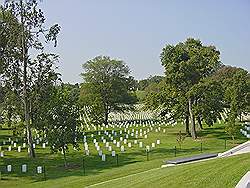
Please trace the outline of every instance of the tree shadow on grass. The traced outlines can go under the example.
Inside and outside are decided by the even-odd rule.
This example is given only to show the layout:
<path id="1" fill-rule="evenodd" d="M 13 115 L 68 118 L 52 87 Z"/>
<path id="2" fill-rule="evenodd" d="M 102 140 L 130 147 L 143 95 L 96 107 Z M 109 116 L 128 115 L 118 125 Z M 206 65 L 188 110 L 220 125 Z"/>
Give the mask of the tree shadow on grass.
<path id="1" fill-rule="evenodd" d="M 3 158 L 2 162 L 0 166 L 0 169 L 2 173 L 2 177 L 5 179 L 9 177 L 29 177 L 33 182 L 44 181 L 44 178 L 46 175 L 46 179 L 54 179 L 61 178 L 69 176 L 87 176 L 96 175 L 101 173 L 105 170 L 113 168 L 119 168 L 119 167 L 134 163 L 139 162 L 131 153 L 126 154 L 126 153 L 118 155 L 118 165 L 117 162 L 117 158 L 110 155 L 106 155 L 106 161 L 102 161 L 100 156 L 95 155 L 89 156 L 84 157 L 85 170 L 84 174 L 83 161 L 83 157 L 80 153 L 76 154 L 68 154 L 67 158 L 68 164 L 68 168 L 64 168 L 64 162 L 63 157 L 52 157 L 48 158 L 46 153 L 38 155 L 40 156 L 35 159 L 32 159 L 23 157 L 9 158 Z M 37 174 L 37 166 L 45 166 L 46 172 L 45 170 L 45 174 Z M 24 173 L 21 172 L 21 164 L 27 164 L 28 168 L 28 172 Z M 7 165 L 12 165 L 12 172 L 7 172 Z M 134 154 L 135 156 L 140 153 Z"/>

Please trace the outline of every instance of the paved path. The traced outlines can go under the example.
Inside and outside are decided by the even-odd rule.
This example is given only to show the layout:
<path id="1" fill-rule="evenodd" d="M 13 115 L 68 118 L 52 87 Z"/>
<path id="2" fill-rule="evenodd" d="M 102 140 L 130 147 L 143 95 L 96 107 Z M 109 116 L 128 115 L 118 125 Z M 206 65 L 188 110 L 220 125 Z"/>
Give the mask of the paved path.
<path id="1" fill-rule="evenodd" d="M 222 157 L 226 157 L 230 156 L 235 155 L 246 153 L 249 153 L 250 151 L 250 141 L 248 141 L 235 147 L 223 153 L 221 153 L 217 156 Z"/>
<path id="2" fill-rule="evenodd" d="M 238 183 L 235 188 L 250 188 L 250 171 L 246 173 Z"/>
<path id="3" fill-rule="evenodd" d="M 245 153 L 249 153 L 250 151 L 250 145 L 246 147 L 232 154 L 232 155 L 236 155 Z"/>

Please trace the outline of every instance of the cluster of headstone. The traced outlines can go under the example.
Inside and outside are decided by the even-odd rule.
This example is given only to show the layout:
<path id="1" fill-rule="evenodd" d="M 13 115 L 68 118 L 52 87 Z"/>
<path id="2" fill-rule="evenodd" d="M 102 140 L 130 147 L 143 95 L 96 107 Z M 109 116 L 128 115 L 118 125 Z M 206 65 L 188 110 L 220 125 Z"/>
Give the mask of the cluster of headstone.
<path id="1" fill-rule="evenodd" d="M 163 119 L 155 118 L 156 117 L 155 112 L 149 111 L 143 111 L 139 110 L 133 111 L 127 111 L 124 113 L 110 113 L 109 116 L 109 124 L 107 125 L 99 125 L 97 126 L 91 123 L 91 119 L 89 115 L 91 112 L 91 107 L 87 106 L 84 106 L 83 115 L 82 113 L 80 119 L 84 122 L 82 126 L 86 128 L 87 131 L 95 130 L 101 130 L 118 127 L 120 128 L 127 125 L 128 124 L 131 126 L 135 126 L 135 124 L 138 128 L 140 126 L 144 127 L 148 125 L 153 125 L 151 126 L 158 125 L 163 125 L 167 124 L 175 126 L 178 123 L 174 121 L 170 122 Z M 139 106 L 138 104 L 136 108 L 140 109 L 142 107 L 137 107 Z"/>
<path id="2" fill-rule="evenodd" d="M 129 124 L 126 124 L 122 129 L 116 130 L 118 129 L 96 131 L 95 133 L 87 134 L 89 133 L 84 133 L 83 138 L 83 142 L 84 152 L 86 156 L 90 155 L 90 145 L 93 145 L 94 151 L 95 152 L 97 152 L 99 156 L 100 156 L 102 161 L 106 161 L 106 154 L 108 154 L 115 158 L 116 154 L 116 150 L 117 151 L 122 153 L 126 151 L 126 148 L 130 148 L 135 147 L 141 148 L 145 147 L 149 152 L 152 148 L 154 148 L 161 143 L 159 139 L 149 145 L 144 146 L 144 144 L 140 139 L 147 139 L 150 132 L 155 131 L 156 133 L 161 132 L 165 133 L 166 129 L 160 127 L 156 127 L 149 125 L 148 128 L 137 128 L 133 127 L 129 129 L 130 128 Z"/>
<path id="3" fill-rule="evenodd" d="M 245 122 L 242 126 L 242 128 L 240 130 L 241 133 L 248 138 L 250 138 L 250 122 Z"/>
<path id="4" fill-rule="evenodd" d="M 228 112 L 227 108 L 226 110 L 225 108 L 223 113 L 220 113 L 220 117 L 222 118 L 217 118 L 218 123 L 221 124 L 223 120 L 223 122 L 225 122 L 228 116 L 227 114 Z"/>
<path id="5" fill-rule="evenodd" d="M 154 119 L 154 113 L 148 111 L 134 112 L 130 111 L 125 113 L 114 113 L 110 115 L 110 122 L 106 125 L 95 125 L 91 123 L 91 120 L 89 115 L 91 111 L 91 107 L 85 106 L 82 114 L 80 118 L 84 121 L 84 125 L 86 132 L 84 132 L 82 138 L 75 138 L 79 141 L 83 142 L 84 151 L 85 155 L 90 155 L 92 151 L 90 150 L 90 146 L 94 149 L 94 153 L 98 152 L 98 154 L 104 162 L 106 159 L 106 155 L 116 156 L 117 152 L 123 153 L 129 148 L 137 147 L 142 149 L 151 150 L 161 143 L 159 139 L 152 143 L 146 144 L 150 132 L 154 132 L 156 133 L 161 132 L 165 133 L 166 129 L 164 127 L 169 125 L 173 126 L 177 124 L 174 120 L 167 123 L 163 120 L 158 119 Z M 0 157 L 4 157 L 4 152 L 13 151 L 13 150 L 19 152 L 25 151 L 30 152 L 26 141 L 21 142 L 15 141 L 10 138 L 2 143 L 0 143 Z M 34 138 L 33 148 L 36 148 L 38 146 L 45 149 L 48 144 L 45 134 L 40 133 L 40 135 L 38 130 L 34 130 Z"/>
<path id="6" fill-rule="evenodd" d="M 7 139 L 9 140 L 5 140 L 1 142 L 0 143 L 0 157 L 4 157 L 6 151 L 7 152 L 15 151 L 18 152 L 27 151 L 29 154 L 29 148 L 25 140 L 22 141 L 17 138 L 13 139 L 11 137 Z M 38 145 L 45 149 L 48 143 L 43 142 L 42 144 L 40 141 L 40 139 L 35 139 L 35 143 L 34 141 L 33 146 L 34 150 Z"/>
<path id="7" fill-rule="evenodd" d="M 18 167 L 17 169 L 21 169 L 22 174 L 23 173 L 27 173 L 28 171 L 28 166 L 27 164 L 23 164 L 22 163 L 21 168 Z M 10 173 L 14 171 L 14 168 L 17 168 L 12 166 L 14 165 L 9 164 L 7 165 L 6 166 L 6 172 Z M 43 172 L 45 171 L 44 166 L 37 166 L 36 168 L 36 172 L 39 174 L 45 173 Z"/>

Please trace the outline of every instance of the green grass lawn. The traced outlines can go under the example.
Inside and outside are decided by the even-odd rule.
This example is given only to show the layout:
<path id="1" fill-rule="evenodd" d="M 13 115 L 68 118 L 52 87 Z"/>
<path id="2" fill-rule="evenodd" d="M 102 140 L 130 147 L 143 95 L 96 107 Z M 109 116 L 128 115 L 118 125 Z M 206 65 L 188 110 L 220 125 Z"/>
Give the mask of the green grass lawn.
<path id="1" fill-rule="evenodd" d="M 63 157 L 60 153 L 56 154 L 50 154 L 49 148 L 45 149 L 40 147 L 36 148 L 37 159 L 29 159 L 26 152 L 17 153 L 17 151 L 5 152 L 5 157 L 0 159 L 0 163 L 2 171 L 9 164 L 13 165 L 13 172 L 9 174 L 5 172 L 2 173 L 1 187 L 32 187 L 82 187 L 136 173 L 159 167 L 163 164 L 163 161 L 174 157 L 174 146 L 177 146 L 177 157 L 194 155 L 201 153 L 200 147 L 202 142 L 202 153 L 215 153 L 225 151 L 224 139 L 229 139 L 225 133 L 223 125 L 216 125 L 212 127 L 205 127 L 205 129 L 199 132 L 199 137 L 195 142 L 190 138 L 186 138 L 180 150 L 176 140 L 176 135 L 180 130 L 184 133 L 184 127 L 180 125 L 174 127 L 170 126 L 166 127 L 166 133 L 162 133 L 163 126 L 160 132 L 151 131 L 148 135 L 148 139 L 143 138 L 137 139 L 143 142 L 144 146 L 150 144 L 160 138 L 161 144 L 152 149 L 149 154 L 149 161 L 147 161 L 145 148 L 140 148 L 136 145 L 132 144 L 132 148 L 126 147 L 126 153 L 121 153 L 113 144 L 112 146 L 119 155 L 119 166 L 116 165 L 116 159 L 111 156 L 111 151 L 103 150 L 107 155 L 107 161 L 103 162 L 97 154 L 93 144 L 90 144 L 90 156 L 85 156 L 85 163 L 86 171 L 85 175 L 83 174 L 82 161 L 84 155 L 82 150 L 78 151 L 74 151 L 71 149 L 67 156 L 69 164 L 69 168 L 65 169 L 63 165 Z M 166 178 L 166 183 L 170 183 L 169 185 L 173 186 L 172 182 L 181 181 L 180 185 L 190 185 L 185 183 L 187 177 L 182 172 L 181 168 L 186 172 L 188 177 L 195 182 L 188 187 L 203 186 L 198 183 L 204 178 L 203 175 L 207 174 L 218 174 L 219 165 L 212 165 L 213 161 L 208 161 L 207 168 L 205 163 L 197 164 L 193 164 L 189 166 L 198 170 L 188 173 L 188 165 L 184 165 L 179 167 L 159 170 L 155 171 L 156 174 L 162 174 L 161 180 L 164 181 L 164 177 L 169 175 L 170 180 Z M 43 180 L 43 175 L 38 176 L 35 172 L 35 167 L 39 165 L 46 165 L 46 181 Z M 238 168 L 239 165 L 235 162 L 240 161 L 237 157 L 235 158 L 217 160 L 228 167 L 227 162 L 232 165 Z M 5 140 L 12 132 L 8 130 L 0 130 L 0 141 Z M 21 164 L 28 164 L 29 171 L 26 175 L 21 173 Z M 235 145 L 243 142 L 247 139 L 238 134 Z M 138 175 L 138 186 L 144 187 L 146 180 L 140 179 L 141 175 Z M 152 174 L 152 184 L 149 183 L 145 185 L 151 186 L 158 181 L 156 175 Z M 234 146 L 231 140 L 227 140 L 227 150 Z M 236 176 L 232 174 L 237 182 L 244 173 L 243 171 Z M 144 177 L 151 179 L 151 172 Z M 230 188 L 236 182 L 230 182 L 228 184 Z M 249 165 L 249 159 L 242 164 Z M 218 166 L 218 170 L 209 166 Z M 128 141 L 132 142 L 134 138 L 129 138 Z M 246 159 L 245 154 L 241 160 Z M 201 173 L 201 179 L 197 177 Z M 121 136 L 118 134 L 116 140 Z M 92 143 L 92 139 L 87 142 Z M 79 148 L 84 148 L 81 144 Z M 217 186 L 216 181 L 213 185 Z M 93 134 L 90 131 L 88 135 Z M 225 182 L 229 178 L 225 178 Z M 103 145 L 98 141 L 102 147 Z M 221 163 L 216 161 L 217 164 Z M 133 182 L 129 182 L 133 185 Z"/>
<path id="2" fill-rule="evenodd" d="M 158 169 L 147 172 L 124 178 L 101 184 L 96 187 L 154 187 L 174 187 L 178 188 L 185 187 L 194 187 L 198 188 L 209 187 L 214 188 L 231 187 L 235 187 L 238 182 L 245 173 L 250 170 L 250 154 L 241 154 L 243 155 L 236 156 L 220 159 L 215 159 L 207 161 L 197 163 L 181 165 L 180 166 L 163 168 L 164 169 Z"/>

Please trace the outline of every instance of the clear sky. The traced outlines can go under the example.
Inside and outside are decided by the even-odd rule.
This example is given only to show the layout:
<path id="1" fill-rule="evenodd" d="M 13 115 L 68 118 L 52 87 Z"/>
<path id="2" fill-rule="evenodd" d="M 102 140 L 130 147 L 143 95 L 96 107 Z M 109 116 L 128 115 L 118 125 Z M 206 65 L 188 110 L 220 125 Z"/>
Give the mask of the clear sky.
<path id="1" fill-rule="evenodd" d="M 106 55 L 123 60 L 129 65 L 132 75 L 137 79 L 142 79 L 155 74 L 160 75 L 164 73 L 159 58 L 162 48 L 167 44 L 175 44 L 189 37 L 199 38 L 206 45 L 211 44 L 216 46 L 221 51 L 221 60 L 224 64 L 241 67 L 250 70 L 250 0 L 43 0 L 41 4 L 47 18 L 47 24 L 59 23 L 62 28 L 59 38 L 58 48 L 52 50 L 60 55 L 61 61 L 59 65 L 63 80 L 70 83 L 81 82 L 80 74 L 83 70 L 81 65 L 88 60 L 100 55 Z"/>

